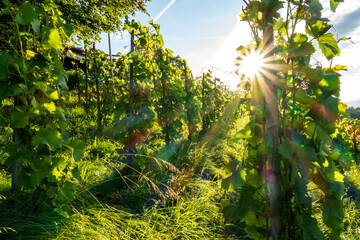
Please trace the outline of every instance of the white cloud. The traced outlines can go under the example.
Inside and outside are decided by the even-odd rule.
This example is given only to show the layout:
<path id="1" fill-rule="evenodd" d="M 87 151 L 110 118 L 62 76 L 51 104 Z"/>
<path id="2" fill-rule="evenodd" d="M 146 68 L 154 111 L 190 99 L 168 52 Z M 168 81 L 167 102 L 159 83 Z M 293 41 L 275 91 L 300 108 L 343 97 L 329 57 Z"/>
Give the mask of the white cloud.
<path id="1" fill-rule="evenodd" d="M 351 37 L 353 42 L 354 43 L 346 42 L 341 42 L 339 46 L 341 50 L 340 56 L 334 58 L 333 65 L 339 64 L 340 65 L 346 65 L 349 70 L 345 72 L 341 72 L 342 75 L 341 80 L 341 88 L 340 97 L 343 102 L 351 102 L 360 99 L 360 60 L 359 56 L 360 52 L 360 0 L 347 0 L 339 4 L 335 13 L 330 11 L 329 0 L 320 0 L 324 7 L 323 16 L 329 18 L 331 23 L 340 35 L 336 37 Z"/>

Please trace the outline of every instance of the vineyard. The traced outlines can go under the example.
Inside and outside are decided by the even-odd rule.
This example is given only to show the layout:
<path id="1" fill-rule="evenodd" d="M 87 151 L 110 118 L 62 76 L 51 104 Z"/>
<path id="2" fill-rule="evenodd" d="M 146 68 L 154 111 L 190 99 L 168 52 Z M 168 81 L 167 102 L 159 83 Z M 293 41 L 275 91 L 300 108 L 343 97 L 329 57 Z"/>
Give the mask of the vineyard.
<path id="1" fill-rule="evenodd" d="M 153 21 L 144 26 L 131 18 L 137 12 L 146 12 L 146 0 L 119 0 L 99 1 L 67 0 L 17 1 L 1 0 L 0 8 L 0 239 L 348 239 L 360 239 L 360 177 L 359 156 L 360 130 L 359 109 L 349 108 L 340 101 L 340 76 L 348 67 L 333 64 L 333 59 L 340 54 L 340 43 L 351 41 L 350 37 L 335 35 L 329 20 L 322 15 L 323 6 L 319 0 L 244 0 L 243 9 L 239 9 L 240 19 L 247 22 L 251 30 L 253 41 L 237 47 L 238 57 L 233 61 L 238 69 L 238 90 L 231 89 L 209 69 L 195 77 L 186 61 L 165 46 L 160 26 Z M 101 33 L 113 33 L 119 31 L 130 36 L 129 51 L 113 54 L 109 38 L 109 55 L 97 47 Z M 331 9 L 334 13 L 343 0 L 328 0 Z M 326 64 L 317 59 L 321 55 Z"/>

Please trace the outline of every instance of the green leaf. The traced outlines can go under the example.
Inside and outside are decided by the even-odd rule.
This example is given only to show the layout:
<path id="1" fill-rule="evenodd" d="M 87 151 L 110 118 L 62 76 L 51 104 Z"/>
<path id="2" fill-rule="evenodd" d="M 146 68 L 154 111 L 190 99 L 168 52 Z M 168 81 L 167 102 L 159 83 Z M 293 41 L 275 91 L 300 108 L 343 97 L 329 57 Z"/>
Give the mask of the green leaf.
<path id="1" fill-rule="evenodd" d="M 308 215 L 302 214 L 301 217 L 303 221 L 304 227 L 303 225 L 304 239 L 308 239 L 325 240 L 325 237 L 321 231 L 319 227 L 316 219 Z"/>
<path id="2" fill-rule="evenodd" d="M 309 56 L 316 51 L 315 50 L 315 49 L 311 42 L 307 42 L 308 38 L 305 34 L 301 34 L 297 33 L 293 35 L 292 36 L 291 41 L 289 45 L 289 54 L 294 56 L 295 57 L 302 57 Z"/>
<path id="3" fill-rule="evenodd" d="M 228 173 L 236 171 L 237 168 L 240 163 L 240 161 L 236 159 L 231 159 L 228 164 L 226 164 L 224 168 L 227 173 Z"/>
<path id="4" fill-rule="evenodd" d="M 339 70 L 347 71 L 347 69 L 348 71 L 347 66 L 341 65 L 335 65 L 334 67 L 335 71 L 341 71 Z"/>
<path id="5" fill-rule="evenodd" d="M 244 182 L 246 177 L 246 173 L 244 169 L 238 168 L 238 170 L 234 171 L 232 175 L 229 177 L 223 180 L 221 184 L 222 188 L 229 190 L 233 190 L 241 188 Z"/>
<path id="6" fill-rule="evenodd" d="M 335 12 L 337 7 L 340 2 L 344 2 L 344 0 L 330 0 L 330 5 L 331 11 Z"/>
<path id="7" fill-rule="evenodd" d="M 326 34 L 321 36 L 317 38 L 319 44 L 319 48 L 320 48 L 322 52 L 328 60 L 330 60 L 334 57 L 340 54 L 340 49 L 339 49 L 337 41 L 334 39 L 334 35 L 332 33 L 328 33 Z"/>
<path id="8" fill-rule="evenodd" d="M 46 98 L 40 98 L 40 104 L 43 108 L 47 110 L 51 113 L 54 113 L 56 110 L 56 106 L 54 102 L 50 99 Z"/>
<path id="9" fill-rule="evenodd" d="M 160 47 L 163 47 L 164 46 L 164 42 L 163 38 L 161 34 L 159 34 L 156 39 L 159 41 L 160 45 Z"/>
<path id="10" fill-rule="evenodd" d="M 6 127 L 8 124 L 8 120 L 5 118 L 0 114 L 0 127 Z"/>
<path id="11" fill-rule="evenodd" d="M 65 24 L 64 23 L 63 28 L 67 36 L 70 37 L 72 34 L 74 30 L 73 26 L 70 24 Z"/>
<path id="12" fill-rule="evenodd" d="M 305 90 L 300 89 L 295 91 L 295 97 L 296 101 L 297 101 L 301 103 L 308 104 L 312 104 L 317 102 L 316 99 L 313 98 L 308 95 Z"/>
<path id="13" fill-rule="evenodd" d="M 346 109 L 347 109 L 347 105 L 343 103 L 339 103 L 338 106 L 338 112 L 344 116 L 348 115 L 347 114 Z"/>
<path id="14" fill-rule="evenodd" d="M 244 230 L 250 235 L 252 239 L 263 239 L 263 238 L 262 234 L 255 228 L 259 225 L 259 219 L 258 219 L 253 211 L 248 211 L 241 221 L 244 221 L 246 224 L 246 226 Z"/>
<path id="15" fill-rule="evenodd" d="M 8 69 L 8 65 L 9 65 L 12 59 L 13 58 L 9 55 L 7 54 L 4 54 L 0 55 L 0 80 L 1 80 L 9 73 Z"/>
<path id="16" fill-rule="evenodd" d="M 67 141 L 67 143 L 72 149 L 72 156 L 75 161 L 79 161 L 83 158 L 84 154 L 84 151 L 85 145 L 82 140 L 71 138 Z"/>
<path id="17" fill-rule="evenodd" d="M 44 93 L 48 92 L 47 91 L 47 83 L 42 81 L 40 82 L 41 81 L 37 82 L 36 83 L 34 87 L 35 87 L 35 88 L 40 90 Z"/>
<path id="18" fill-rule="evenodd" d="M 24 93 L 28 93 L 28 89 L 26 85 L 21 83 L 19 84 L 14 85 L 14 96 L 18 96 L 24 94 Z"/>
<path id="19" fill-rule="evenodd" d="M 57 130 L 53 129 L 43 129 L 39 131 L 33 136 L 31 143 L 34 146 L 38 146 L 36 145 L 43 144 L 48 145 L 51 151 L 52 150 L 53 151 L 62 146 L 63 142 L 63 140 L 60 133 Z"/>
<path id="20" fill-rule="evenodd" d="M 307 194 L 307 182 L 302 175 L 302 177 L 301 177 L 297 174 L 296 174 L 294 187 L 294 191 L 296 199 L 296 200 L 299 206 L 300 207 L 309 211 L 311 211 L 312 203 L 311 199 Z"/>
<path id="21" fill-rule="evenodd" d="M 327 23 L 320 20 L 315 20 L 307 22 L 307 32 L 312 36 L 316 38 L 317 38 L 325 34 L 332 26 L 333 25 L 327 24 Z"/>
<path id="22" fill-rule="evenodd" d="M 40 34 L 40 28 L 41 22 L 37 19 L 35 19 L 31 21 L 31 25 L 33 30 L 34 30 L 35 33 Z"/>
<path id="23" fill-rule="evenodd" d="M 56 48 L 60 49 L 63 48 L 62 43 L 62 41 L 59 33 L 57 29 L 50 29 L 46 30 L 43 41 L 44 46 L 47 48 Z"/>
<path id="24" fill-rule="evenodd" d="M 14 144 L 11 144 L 5 148 L 5 151 L 10 155 L 6 160 L 7 165 L 11 166 L 15 160 L 21 159 L 24 162 L 29 162 L 31 159 L 31 151 L 24 147 L 21 147 L 21 149 L 17 143 L 12 143 Z"/>
<path id="25" fill-rule="evenodd" d="M 255 226 L 251 226 L 247 225 L 244 229 L 251 237 L 252 239 L 257 240 L 264 239 L 261 233 L 257 230 Z"/>
<path id="26" fill-rule="evenodd" d="M 59 188 L 58 195 L 60 201 L 64 202 L 68 202 L 74 200 L 76 196 L 76 186 L 74 183 L 70 182 L 65 182 L 63 186 Z"/>
<path id="27" fill-rule="evenodd" d="M 55 100 L 59 99 L 59 95 L 57 90 L 53 90 L 55 91 L 51 91 L 51 92 L 47 94 L 50 99 Z"/>
<path id="28" fill-rule="evenodd" d="M 329 90 L 338 91 L 339 91 L 340 87 L 340 75 L 337 73 L 330 73 L 328 74 L 324 74 L 323 77 L 323 81 L 318 84 L 322 83 L 324 87 L 325 85 Z"/>
<path id="29" fill-rule="evenodd" d="M 234 136 L 234 140 L 245 139 L 251 138 L 252 137 L 251 134 L 251 130 L 249 126 L 248 125 L 245 129 L 241 130 L 235 134 L 237 135 Z"/>
<path id="30" fill-rule="evenodd" d="M 17 15 L 16 17 L 16 21 L 20 24 L 25 25 L 31 24 L 29 23 L 37 19 L 37 14 L 34 7 L 32 5 L 25 3 L 23 3 L 20 7 L 20 14 L 22 15 Z"/>
<path id="31" fill-rule="evenodd" d="M 330 228 L 331 228 L 332 235 L 332 239 L 340 239 L 340 234 L 343 228 L 343 224 L 342 220 L 343 216 L 343 205 L 341 199 L 333 195 L 328 195 L 328 193 L 325 197 L 324 205 L 323 210 L 323 219 L 325 224 Z"/>
<path id="32" fill-rule="evenodd" d="M 10 126 L 13 128 L 23 128 L 28 125 L 29 116 L 26 113 L 22 112 L 11 112 L 10 117 Z"/>
<path id="33" fill-rule="evenodd" d="M 294 159 L 293 154 L 291 142 L 289 140 L 285 140 L 282 144 L 279 145 L 279 153 L 286 159 Z"/>
<path id="34" fill-rule="evenodd" d="M 293 55 L 296 57 L 303 57 L 312 55 L 315 51 L 316 50 L 312 43 L 308 42 L 304 42 L 298 47 L 293 50 Z"/>
<path id="35" fill-rule="evenodd" d="M 294 45 L 298 46 L 307 41 L 308 39 L 308 37 L 304 34 L 295 33 L 293 36 L 293 42 L 292 40 L 293 44 L 296 44 Z"/>
<path id="36" fill-rule="evenodd" d="M 251 170 L 247 172 L 246 179 L 246 180 L 252 187 L 257 188 L 262 185 L 262 181 L 256 169 L 251 169 Z"/>
<path id="37" fill-rule="evenodd" d="M 320 0 L 309 0 L 311 1 L 307 1 L 310 7 L 310 8 L 316 12 L 320 12 L 323 8 L 322 4 L 318 1 Z"/>

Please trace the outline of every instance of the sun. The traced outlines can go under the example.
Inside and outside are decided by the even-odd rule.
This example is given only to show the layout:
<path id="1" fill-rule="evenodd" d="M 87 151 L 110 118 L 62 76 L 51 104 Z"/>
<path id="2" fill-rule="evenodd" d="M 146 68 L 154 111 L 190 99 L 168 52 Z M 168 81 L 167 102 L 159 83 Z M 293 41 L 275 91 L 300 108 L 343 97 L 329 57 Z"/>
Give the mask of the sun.
<path id="1" fill-rule="evenodd" d="M 259 76 L 264 70 L 265 67 L 266 69 L 266 60 L 264 54 L 263 54 L 258 51 L 254 50 L 251 50 L 239 58 L 238 59 L 238 68 L 237 72 L 241 75 L 242 75 L 252 80 Z"/>

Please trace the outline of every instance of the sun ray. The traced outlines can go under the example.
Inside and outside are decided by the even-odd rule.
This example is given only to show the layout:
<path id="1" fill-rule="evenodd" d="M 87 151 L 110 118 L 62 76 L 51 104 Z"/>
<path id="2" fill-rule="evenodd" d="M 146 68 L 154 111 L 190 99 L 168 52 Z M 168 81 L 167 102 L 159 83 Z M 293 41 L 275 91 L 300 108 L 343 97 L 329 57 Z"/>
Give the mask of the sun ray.
<path id="1" fill-rule="evenodd" d="M 248 52 L 239 59 L 237 72 L 242 75 L 250 79 L 253 79 L 257 77 L 266 65 L 266 60 L 264 55 L 257 51 L 251 50 Z"/>

